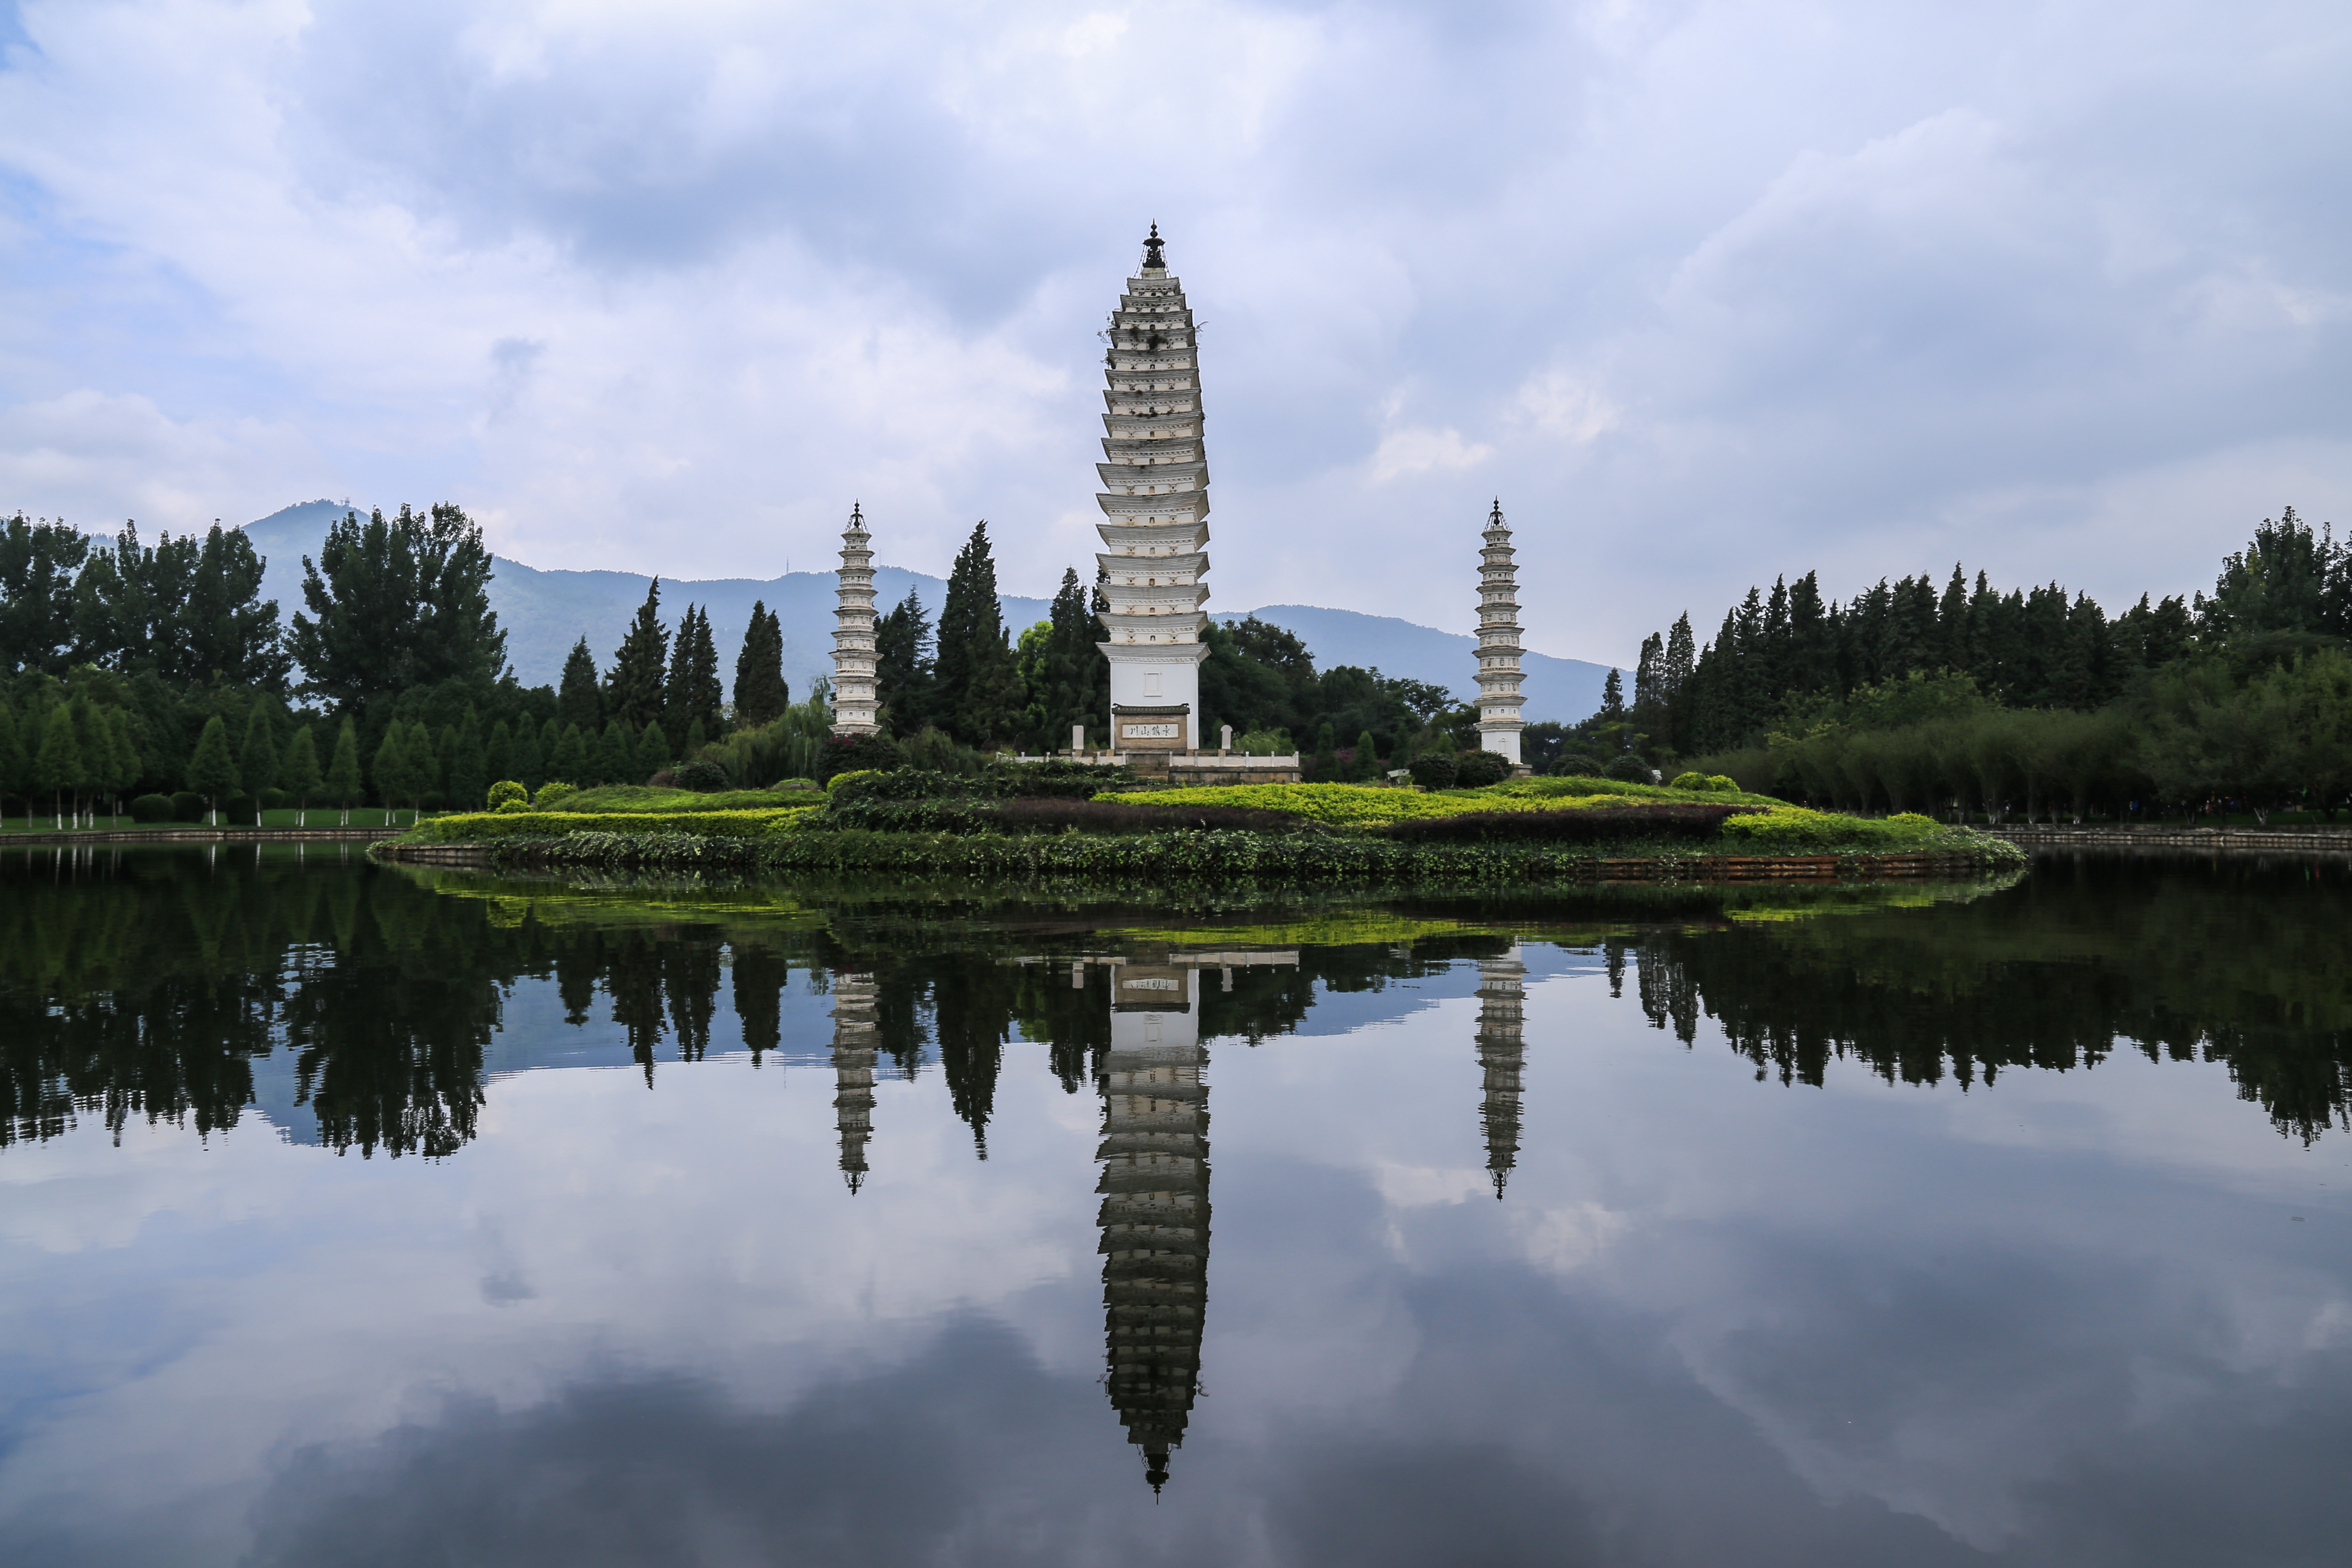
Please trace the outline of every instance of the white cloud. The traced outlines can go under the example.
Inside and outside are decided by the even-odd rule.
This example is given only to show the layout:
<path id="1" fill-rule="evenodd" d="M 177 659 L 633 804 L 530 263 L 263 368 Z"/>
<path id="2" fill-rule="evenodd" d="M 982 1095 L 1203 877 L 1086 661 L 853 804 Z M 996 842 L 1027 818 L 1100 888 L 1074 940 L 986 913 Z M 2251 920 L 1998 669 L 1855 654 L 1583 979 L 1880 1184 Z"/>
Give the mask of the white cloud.
<path id="1" fill-rule="evenodd" d="M 1395 430 L 1385 436 L 1371 458 L 1371 479 L 1381 485 L 1396 479 L 1437 470 L 1460 470 L 1476 467 L 1493 456 L 1495 449 L 1490 444 L 1466 442 L 1458 430 L 1450 427 L 1441 430 L 1416 427 Z"/>

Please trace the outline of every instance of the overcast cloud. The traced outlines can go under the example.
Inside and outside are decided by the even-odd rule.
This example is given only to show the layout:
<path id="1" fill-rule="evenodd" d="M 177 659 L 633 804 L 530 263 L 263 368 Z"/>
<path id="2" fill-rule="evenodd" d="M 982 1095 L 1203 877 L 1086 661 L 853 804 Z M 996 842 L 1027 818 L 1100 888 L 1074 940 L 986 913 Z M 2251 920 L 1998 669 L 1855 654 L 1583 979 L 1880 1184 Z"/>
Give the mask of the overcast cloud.
<path id="1" fill-rule="evenodd" d="M 1471 628 L 1476 527 L 1496 493 L 1519 529 L 1533 646 L 1615 662 L 1683 607 L 1710 618 L 1751 581 L 1818 565 L 1832 594 L 1961 559 L 2007 583 L 2059 578 L 2108 600 L 2210 584 L 2218 556 L 2283 504 L 2352 523 L 2351 12 L 2332 4 L 1482 3 L 867 5 L 26 0 L 0 14 L 0 505 L 93 526 L 248 520 L 304 498 L 464 502 L 503 552 L 533 564 L 758 577 L 823 563 L 853 497 L 864 500 L 883 562 L 940 573 L 974 518 L 991 518 L 1006 589 L 1038 594 L 1091 547 L 1101 322 L 1155 218 L 1201 319 L 1216 509 L 1213 606 L 1313 602 Z"/>

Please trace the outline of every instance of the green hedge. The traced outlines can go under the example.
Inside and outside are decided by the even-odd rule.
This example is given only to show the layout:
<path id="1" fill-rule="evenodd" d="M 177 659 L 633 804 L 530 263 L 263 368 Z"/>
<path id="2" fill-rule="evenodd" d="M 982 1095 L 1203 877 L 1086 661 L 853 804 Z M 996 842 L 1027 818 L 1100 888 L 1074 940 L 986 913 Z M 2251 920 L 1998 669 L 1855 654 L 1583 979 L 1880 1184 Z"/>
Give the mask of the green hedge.
<path id="1" fill-rule="evenodd" d="M 453 814 L 426 818 L 401 839 L 410 843 L 488 843 L 512 839 L 551 840 L 583 834 L 614 834 L 743 839 L 759 839 L 793 829 L 819 800 L 813 795 L 808 805 L 768 806 L 760 809 L 663 813 L 597 812 L 515 812 Z"/>
<path id="2" fill-rule="evenodd" d="M 1580 847 L 1517 844 L 1404 845 L 1365 837 L 1213 830 L 1158 835 L 960 836 L 845 831 L 774 832 L 765 837 L 646 832 L 643 819 L 625 825 L 638 831 L 580 829 L 560 838 L 502 834 L 491 844 L 494 858 L 506 863 L 542 862 L 607 868 L 758 868 L 1013 878 L 1074 875 L 1130 879 L 1198 877 L 1309 881 L 1508 881 L 1533 879 L 1591 879 L 1601 860 L 1654 858 L 1690 867 L 1689 876 L 1702 873 L 1696 860 L 1709 854 L 1755 852 L 1743 847 L 1691 844 Z M 1960 830 L 1946 830 L 1936 841 L 1887 845 L 1888 851 L 1946 849 L 1991 864 L 2014 864 L 2024 857 L 2011 844 Z M 520 819 L 487 818 L 501 829 Z"/>

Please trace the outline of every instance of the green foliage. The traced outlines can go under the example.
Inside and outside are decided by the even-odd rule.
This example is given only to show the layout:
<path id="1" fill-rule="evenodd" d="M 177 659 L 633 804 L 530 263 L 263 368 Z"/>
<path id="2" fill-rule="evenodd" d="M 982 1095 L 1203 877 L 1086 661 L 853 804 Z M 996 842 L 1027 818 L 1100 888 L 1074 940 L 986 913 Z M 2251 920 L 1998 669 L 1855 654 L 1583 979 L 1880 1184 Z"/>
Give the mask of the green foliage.
<path id="1" fill-rule="evenodd" d="M 304 558 L 304 612 L 292 616 L 289 642 L 293 658 L 303 667 L 307 688 L 348 709 L 409 689 L 455 680 L 487 684 L 497 680 L 505 665 L 505 638 L 488 600 L 492 564 L 478 527 L 456 505 L 436 503 L 425 516 L 404 506 L 393 520 L 377 510 L 362 524 L 353 512 L 330 529 L 316 563 Z"/>
<path id="2" fill-rule="evenodd" d="M 716 648 L 706 612 L 690 604 L 680 619 L 664 692 L 663 728 L 669 736 L 682 738 L 698 727 L 704 736 L 717 733 L 723 727 L 722 706 L 724 699 Z"/>
<path id="3" fill-rule="evenodd" d="M 936 664 L 939 712 L 948 731 L 968 744 L 983 747 L 1017 739 L 1026 706 L 1013 654 L 1006 643 L 986 521 L 978 522 L 951 569 L 940 625 Z"/>
<path id="4" fill-rule="evenodd" d="M 643 783 L 667 768 L 675 753 L 668 735 L 658 722 L 649 721 L 638 737 L 629 774 L 618 782 Z"/>
<path id="5" fill-rule="evenodd" d="M 1508 760 L 1497 752 L 1478 749 L 1466 752 L 1456 759 L 1455 788 L 1478 788 L 1502 782 L 1509 777 L 1512 770 Z"/>
<path id="6" fill-rule="evenodd" d="M 324 783 L 327 799 L 345 811 L 362 797 L 363 783 L 360 763 L 358 737 L 353 721 L 346 719 L 341 721 Z"/>
<path id="7" fill-rule="evenodd" d="M 510 780 L 501 780 L 490 785 L 485 797 L 488 810 L 497 811 L 511 803 L 530 804 L 530 793 L 520 782 Z"/>
<path id="8" fill-rule="evenodd" d="M 237 792 L 241 786 L 240 773 L 231 752 L 226 722 L 216 714 L 203 729 L 188 768 L 186 781 L 189 790 L 205 797 L 216 809 L 220 800 Z"/>
<path id="9" fill-rule="evenodd" d="M 171 798 L 163 795 L 149 794 L 137 796 L 129 803 L 129 815 L 138 823 L 150 826 L 164 824 L 173 820 L 173 809 Z"/>
<path id="10" fill-rule="evenodd" d="M 43 727 L 41 742 L 33 762 L 31 784 L 34 791 L 58 800 L 66 795 L 79 793 L 87 785 L 87 766 L 68 704 L 60 704 L 51 709 Z M 221 750 L 226 759 L 225 731 Z M 233 773 L 228 786 L 234 788 Z"/>
<path id="11" fill-rule="evenodd" d="M 933 635 L 929 619 L 912 586 L 904 601 L 877 618 L 876 637 L 877 690 L 887 727 L 895 736 L 909 736 L 931 722 L 936 708 Z"/>
<path id="12" fill-rule="evenodd" d="M 547 840 L 573 835 L 620 832 L 716 838 L 757 839 L 790 830 L 818 804 L 814 796 L 806 801 L 771 805 L 756 809 L 707 809 L 696 811 L 623 812 L 578 810 L 449 814 L 426 818 L 404 837 L 406 843 L 488 843 L 514 839 Z"/>
<path id="13" fill-rule="evenodd" d="M 561 677 L 555 721 L 587 733 L 595 733 L 604 723 L 604 698 L 598 669 L 585 636 L 578 640 L 567 657 Z"/>
<path id="14" fill-rule="evenodd" d="M 279 763 L 269 716 L 261 704 L 257 703 L 252 707 L 238 755 L 237 772 L 240 779 L 247 787 L 257 791 L 270 784 L 277 777 Z"/>
<path id="15" fill-rule="evenodd" d="M 326 781 L 319 763 L 313 726 L 305 725 L 298 728 L 280 760 L 276 776 L 278 787 L 292 796 L 300 805 L 307 805 L 310 799 L 320 795 Z M 353 755 L 355 760 L 357 748 L 354 742 Z"/>
<path id="16" fill-rule="evenodd" d="M 70 664 L 75 647 L 73 584 L 90 547 L 88 537 L 63 523 L 32 522 L 21 511 L 0 524 L 0 673 L 31 668 L 62 676 Z"/>
<path id="17" fill-rule="evenodd" d="M 1409 764 L 1413 784 L 1426 790 L 1446 790 L 1454 787 L 1458 774 L 1458 762 L 1453 755 L 1440 753 L 1416 757 Z"/>
<path id="18" fill-rule="evenodd" d="M 581 793 L 575 785 L 560 780 L 550 780 L 541 785 L 534 795 L 532 802 L 535 808 L 542 812 L 557 810 L 566 802 Z"/>
<path id="19" fill-rule="evenodd" d="M 789 689 L 782 668 L 784 639 L 779 616 L 766 608 L 763 601 L 755 600 L 737 661 L 734 684 L 734 727 L 752 730 L 776 721 L 791 705 Z"/>
<path id="20" fill-rule="evenodd" d="M 630 738 L 661 717 L 664 703 L 670 635 L 660 617 L 659 600 L 660 580 L 657 575 L 649 584 L 648 593 L 615 655 L 605 688 L 604 708 L 608 720 L 607 736 L 614 735 L 614 725 L 623 726 Z M 634 767 L 634 758 L 625 752 L 607 757 L 616 780 Z"/>

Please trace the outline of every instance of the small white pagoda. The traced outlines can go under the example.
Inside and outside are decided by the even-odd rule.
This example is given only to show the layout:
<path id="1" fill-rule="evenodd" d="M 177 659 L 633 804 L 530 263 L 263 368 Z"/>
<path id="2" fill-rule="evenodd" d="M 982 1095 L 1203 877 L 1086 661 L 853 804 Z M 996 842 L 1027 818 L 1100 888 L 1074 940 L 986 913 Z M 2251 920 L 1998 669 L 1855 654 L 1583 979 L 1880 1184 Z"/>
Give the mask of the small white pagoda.
<path id="1" fill-rule="evenodd" d="M 1167 271 L 1155 223 L 1147 240 L 1139 275 L 1129 279 L 1108 332 L 1105 458 L 1099 466 L 1103 585 L 1108 606 L 1100 616 L 1110 640 L 1098 644 L 1110 665 L 1111 750 L 1189 752 L 1202 748 L 1199 668 L 1209 650 L 1203 639 L 1208 501 L 1194 325 L 1179 280 Z"/>
<path id="2" fill-rule="evenodd" d="M 1520 632 L 1513 549 L 1497 498 L 1488 518 L 1482 556 L 1476 681 L 1480 689 L 1478 729 L 1482 749 L 1504 755 L 1515 767 L 1521 763 L 1522 706 Z"/>
<path id="3" fill-rule="evenodd" d="M 878 734 L 875 632 L 877 622 L 872 552 L 859 505 L 856 503 L 844 534 L 837 584 L 836 628 L 835 634 L 833 699 L 835 716 L 833 733 L 845 736 Z"/>

